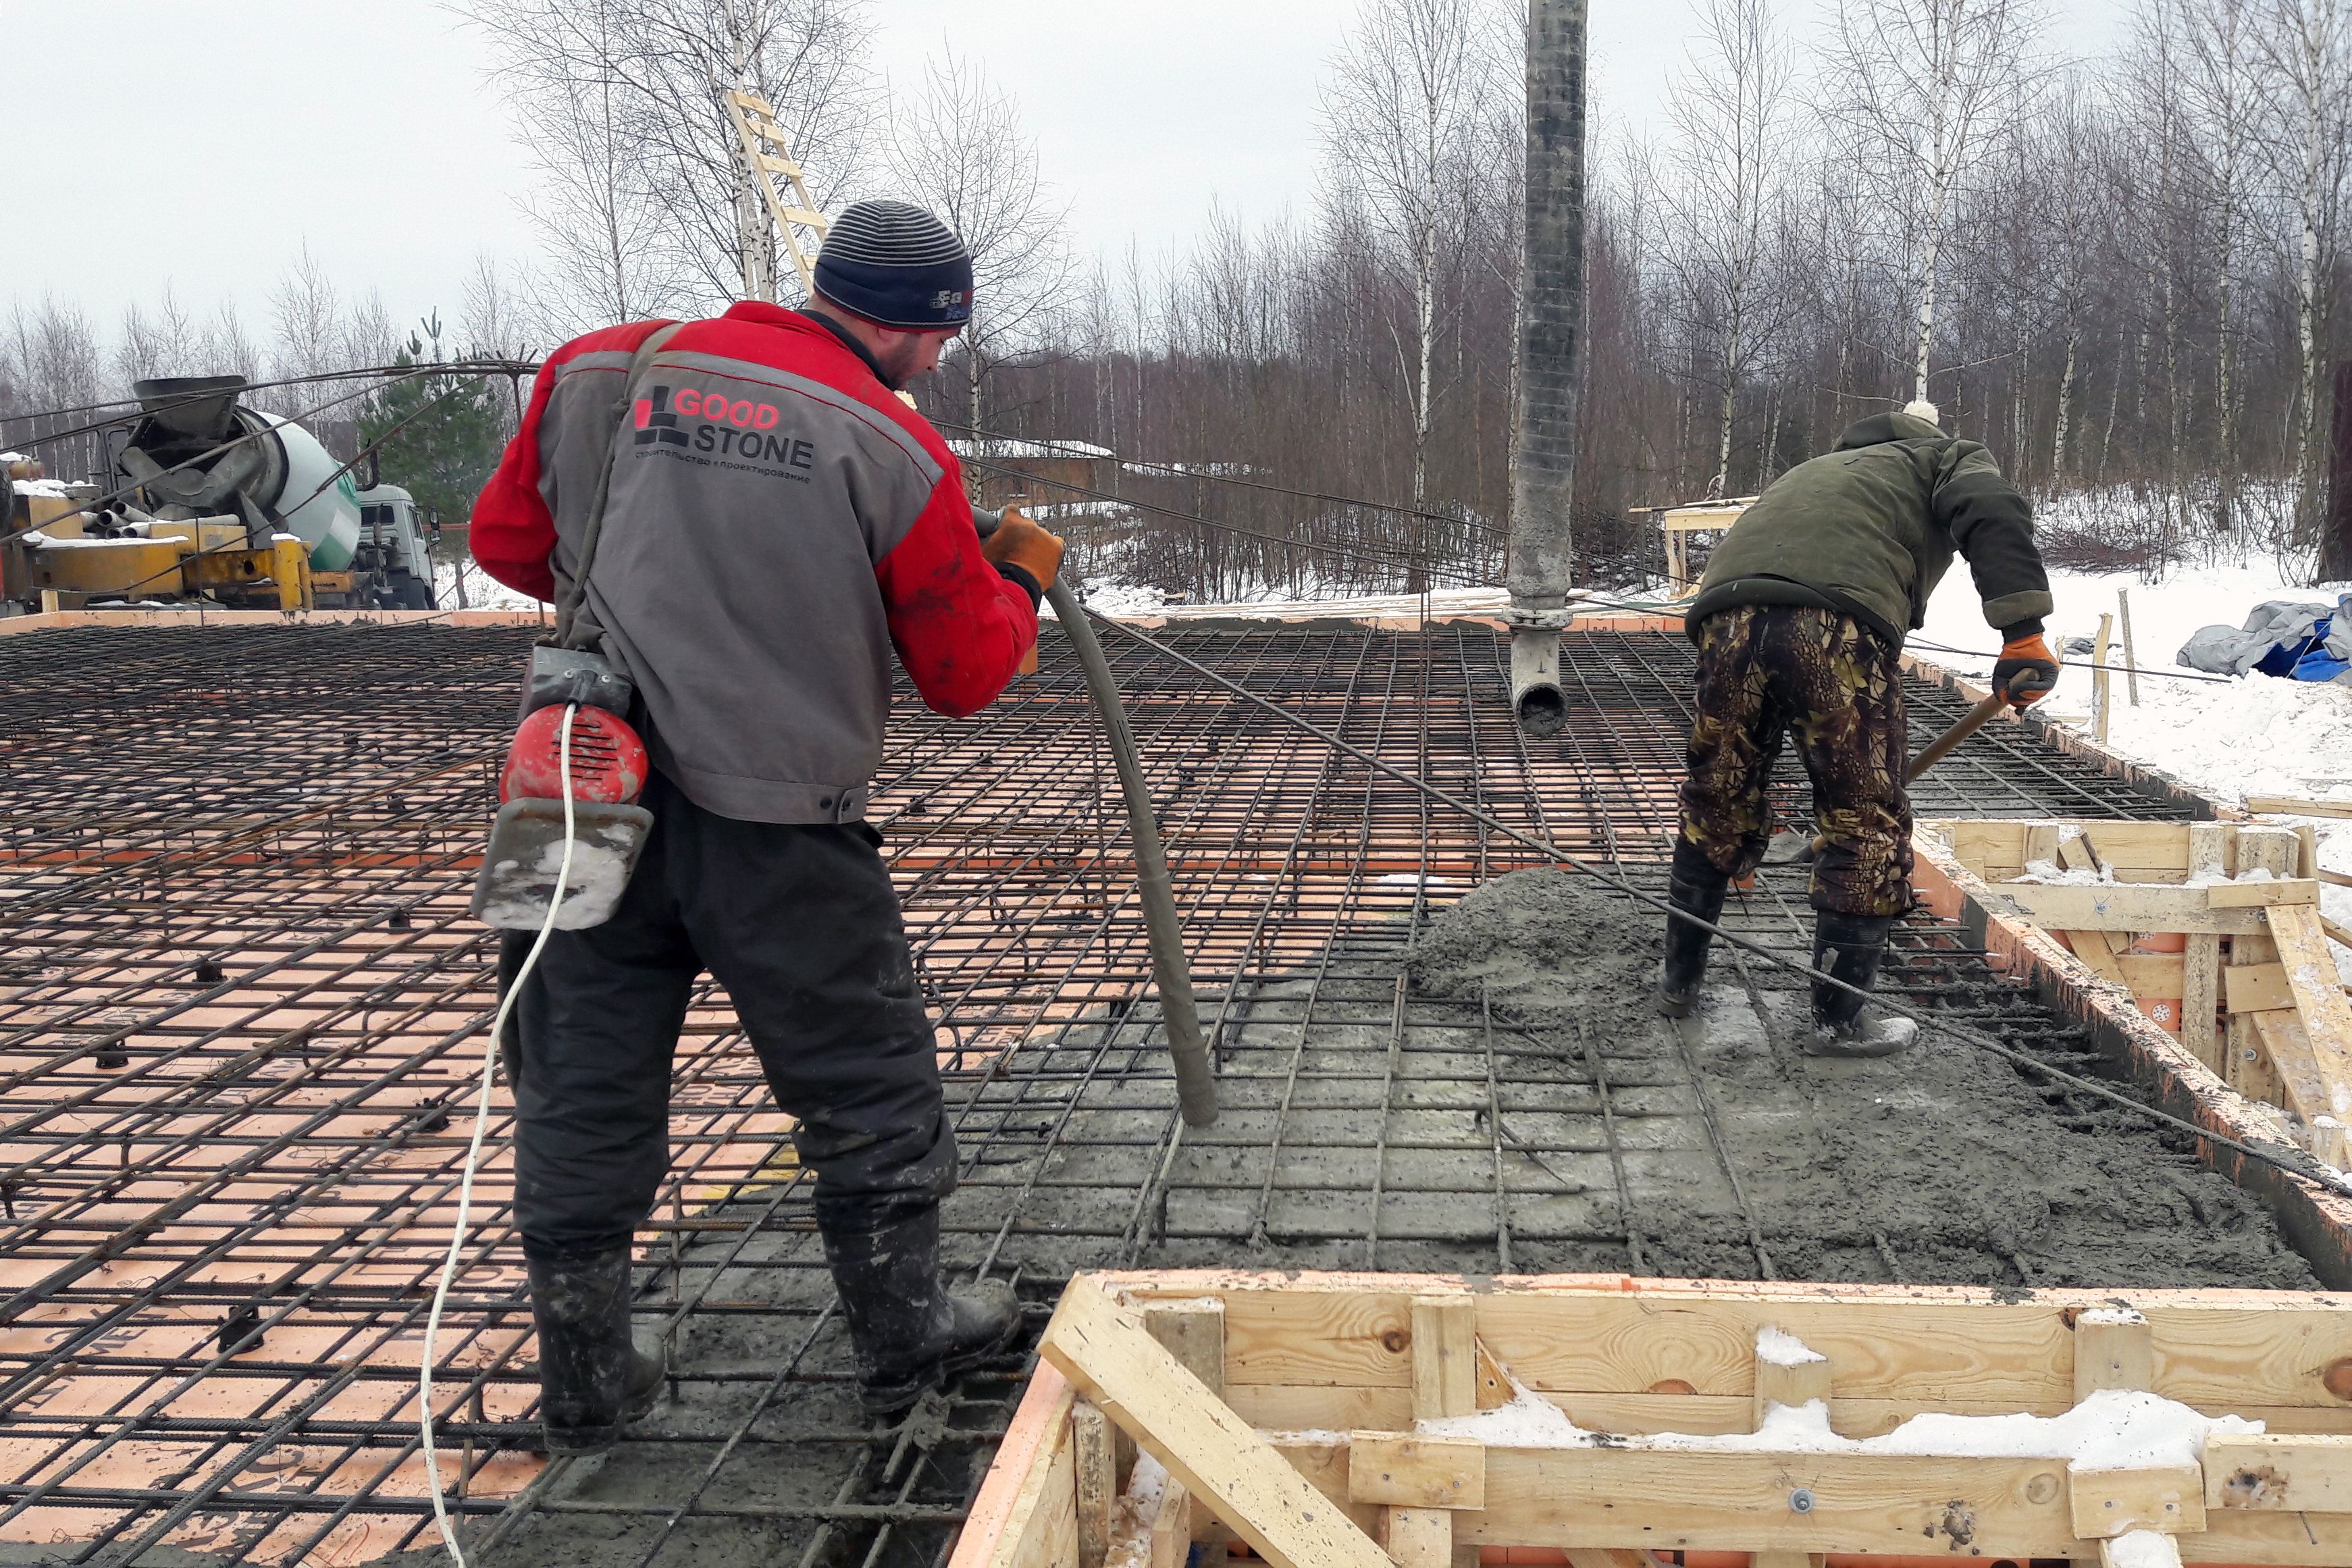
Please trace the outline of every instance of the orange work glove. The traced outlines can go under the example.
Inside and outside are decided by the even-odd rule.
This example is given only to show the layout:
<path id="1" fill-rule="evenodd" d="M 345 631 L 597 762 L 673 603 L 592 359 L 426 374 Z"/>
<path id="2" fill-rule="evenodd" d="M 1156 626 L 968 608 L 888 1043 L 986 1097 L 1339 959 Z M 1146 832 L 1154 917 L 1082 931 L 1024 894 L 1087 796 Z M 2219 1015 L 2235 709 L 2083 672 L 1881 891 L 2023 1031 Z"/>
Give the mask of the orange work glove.
<path id="1" fill-rule="evenodd" d="M 2040 632 L 2011 639 L 2006 642 L 1992 672 L 1993 691 L 2006 698 L 2020 711 L 2050 692 L 2057 683 L 2060 668 Z"/>
<path id="2" fill-rule="evenodd" d="M 1064 540 L 1042 528 L 1015 507 L 1006 507 L 1001 523 L 982 543 L 982 555 L 992 563 L 1021 568 L 1036 583 L 1041 591 L 1050 586 L 1055 578 L 1065 550 Z"/>

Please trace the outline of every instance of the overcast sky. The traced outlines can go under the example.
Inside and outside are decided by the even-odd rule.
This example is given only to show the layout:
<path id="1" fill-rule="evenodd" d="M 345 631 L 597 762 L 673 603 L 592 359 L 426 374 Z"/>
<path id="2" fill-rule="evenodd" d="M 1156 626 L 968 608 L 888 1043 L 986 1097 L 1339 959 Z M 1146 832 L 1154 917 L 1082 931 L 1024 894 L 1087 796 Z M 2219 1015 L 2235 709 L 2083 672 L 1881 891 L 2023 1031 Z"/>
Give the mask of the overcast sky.
<path id="1" fill-rule="evenodd" d="M 83 303 L 108 334 L 125 302 L 152 300 L 168 279 L 184 302 L 204 310 L 231 293 L 258 330 L 271 283 L 305 243 L 347 289 L 378 289 L 403 324 L 437 304 L 452 319 L 475 254 L 527 257 L 533 243 L 513 204 L 533 176 L 483 64 L 480 40 L 446 7 L 423 0 L 0 0 L 7 63 L 9 209 L 0 223 L 0 305 L 48 292 Z M 1310 200 L 1316 174 L 1316 87 L 1358 0 L 1191 0 L 1147 6 L 1103 0 L 877 0 L 877 66 L 908 78 L 944 43 L 978 60 L 1018 98 L 1046 174 L 1068 198 L 1079 246 L 1120 250 L 1131 234 L 1152 250 L 1188 241 L 1214 196 L 1256 221 Z M 1690 35 L 1689 0 L 1591 0 L 1594 91 L 1605 116 L 1649 119 Z M 2124 0 L 2052 0 L 2053 44 L 2092 54 L 2111 45 Z M 1816 0 L 1783 0 L 1792 19 L 1815 18 Z"/>

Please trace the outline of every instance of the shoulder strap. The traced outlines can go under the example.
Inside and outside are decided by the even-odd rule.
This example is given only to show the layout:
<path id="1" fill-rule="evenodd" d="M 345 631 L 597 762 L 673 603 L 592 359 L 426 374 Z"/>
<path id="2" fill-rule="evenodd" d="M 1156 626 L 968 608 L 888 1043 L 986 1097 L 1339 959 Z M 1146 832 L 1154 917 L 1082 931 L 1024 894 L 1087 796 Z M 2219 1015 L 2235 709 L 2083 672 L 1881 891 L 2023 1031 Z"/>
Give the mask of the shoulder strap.
<path id="1" fill-rule="evenodd" d="M 635 351 L 625 374 L 616 416 L 610 430 L 594 495 L 581 538 L 574 572 L 557 609 L 552 646 L 575 649 L 576 622 L 597 548 L 608 497 L 611 473 L 640 378 L 658 352 L 680 331 L 685 323 L 673 322 L 652 332 Z M 588 640 L 601 640 L 601 629 L 591 628 Z"/>

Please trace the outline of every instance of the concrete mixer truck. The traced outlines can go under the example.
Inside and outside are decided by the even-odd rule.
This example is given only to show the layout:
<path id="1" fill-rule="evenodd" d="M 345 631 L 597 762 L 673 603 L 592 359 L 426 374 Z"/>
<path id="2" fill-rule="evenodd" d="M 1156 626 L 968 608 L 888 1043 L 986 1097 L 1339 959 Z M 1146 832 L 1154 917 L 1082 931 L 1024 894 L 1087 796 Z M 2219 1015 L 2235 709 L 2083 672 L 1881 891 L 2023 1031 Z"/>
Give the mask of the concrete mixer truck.
<path id="1" fill-rule="evenodd" d="M 34 517 L 30 506 L 8 531 L 36 524 L 0 548 L 0 595 L 31 609 L 204 599 L 236 607 L 434 607 L 429 546 L 406 491 L 384 485 L 362 494 L 341 465 L 301 426 L 237 402 L 245 377 L 225 376 L 149 379 L 132 386 L 142 411 L 116 456 L 110 490 L 126 492 L 75 509 L 72 486 Z"/>

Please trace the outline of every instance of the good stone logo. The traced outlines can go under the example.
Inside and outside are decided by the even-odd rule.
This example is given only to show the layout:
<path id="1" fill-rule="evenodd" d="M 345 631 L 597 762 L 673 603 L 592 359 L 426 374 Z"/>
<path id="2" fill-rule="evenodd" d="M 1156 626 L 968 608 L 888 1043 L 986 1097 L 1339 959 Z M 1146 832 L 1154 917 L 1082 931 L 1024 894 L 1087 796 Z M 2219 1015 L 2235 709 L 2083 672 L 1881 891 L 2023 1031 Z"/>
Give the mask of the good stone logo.
<path id="1" fill-rule="evenodd" d="M 805 470 L 814 468 L 814 447 L 810 441 L 773 433 L 782 418 L 776 405 L 749 398 L 736 399 L 720 393 L 656 384 L 633 405 L 634 443 L 638 446 L 665 445 L 719 455 L 764 466 Z"/>

